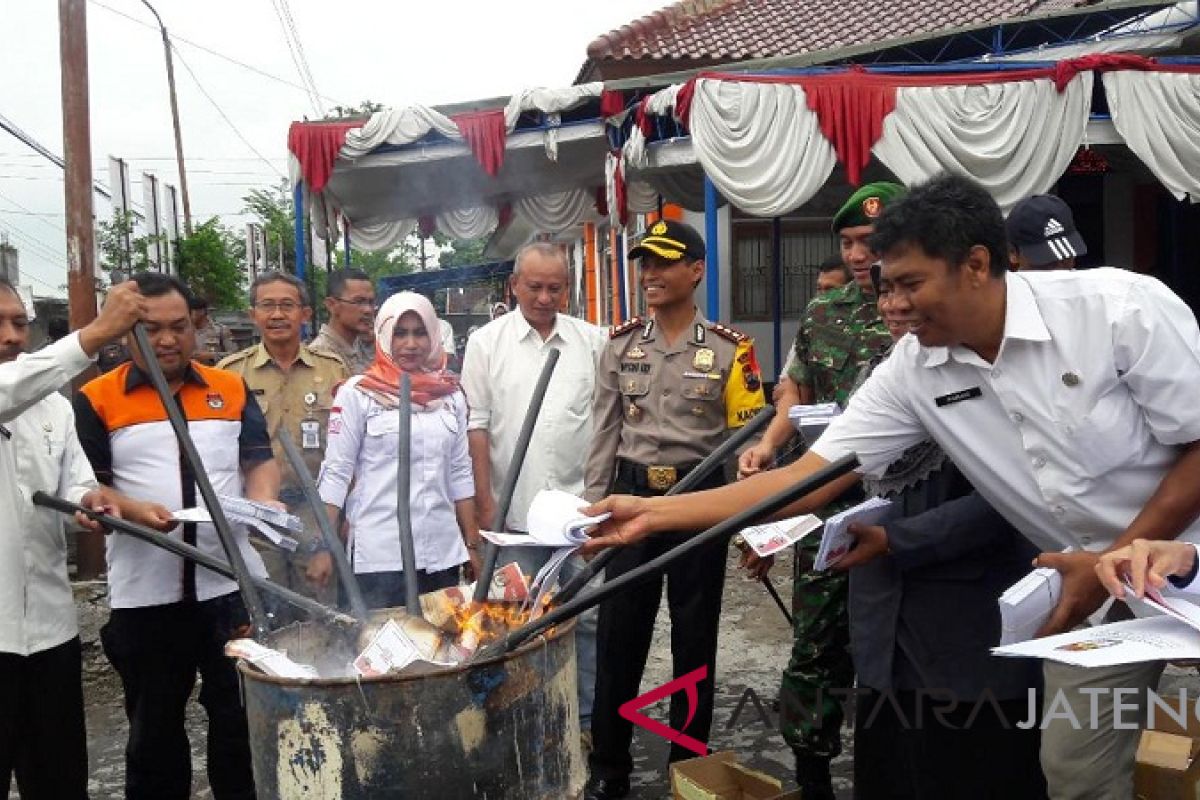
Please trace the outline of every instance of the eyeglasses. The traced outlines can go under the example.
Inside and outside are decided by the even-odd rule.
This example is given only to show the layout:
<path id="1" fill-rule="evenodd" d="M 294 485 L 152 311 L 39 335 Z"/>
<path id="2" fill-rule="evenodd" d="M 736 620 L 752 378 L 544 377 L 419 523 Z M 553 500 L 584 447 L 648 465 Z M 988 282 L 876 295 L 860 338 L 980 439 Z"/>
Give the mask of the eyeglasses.
<path id="1" fill-rule="evenodd" d="M 294 301 L 287 300 L 285 301 L 261 301 L 254 304 L 255 308 L 266 313 L 273 313 L 277 310 L 289 315 L 296 312 L 304 306 Z"/>
<path id="2" fill-rule="evenodd" d="M 330 299 L 360 308 L 372 308 L 375 304 L 375 298 L 361 298 L 349 299 L 337 297 L 335 296 Z"/>

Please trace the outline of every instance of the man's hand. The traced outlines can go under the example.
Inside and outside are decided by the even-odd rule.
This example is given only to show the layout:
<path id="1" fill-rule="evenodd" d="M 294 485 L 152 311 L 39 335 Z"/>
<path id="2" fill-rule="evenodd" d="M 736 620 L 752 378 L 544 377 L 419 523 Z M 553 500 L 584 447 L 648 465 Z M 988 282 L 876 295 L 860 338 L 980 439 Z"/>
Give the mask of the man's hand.
<path id="1" fill-rule="evenodd" d="M 162 532 L 172 530 L 177 524 L 169 510 L 164 506 L 154 502 L 138 500 L 127 496 L 109 487 L 105 486 L 86 495 L 81 504 L 98 511 L 146 527 Z M 97 524 L 85 526 L 92 530 L 102 530 Z"/>
<path id="2" fill-rule="evenodd" d="M 867 563 L 889 552 L 889 544 L 885 528 L 878 525 L 864 525 L 857 523 L 851 523 L 847 529 L 848 533 L 855 538 L 855 543 L 851 550 L 831 567 L 832 570 L 843 572 Z"/>
<path id="3" fill-rule="evenodd" d="M 770 468 L 775 458 L 775 448 L 763 440 L 747 449 L 738 458 L 738 479 L 743 479 Z"/>
<path id="4" fill-rule="evenodd" d="M 611 517 L 598 525 L 590 534 L 592 538 L 581 547 L 584 554 L 590 554 L 609 547 L 630 545 L 642 540 L 655 531 L 664 529 L 657 527 L 650 498 L 646 498 L 624 495 L 612 495 L 581 511 L 585 516 L 595 516 L 611 512 Z"/>
<path id="5" fill-rule="evenodd" d="M 319 587 L 324 588 L 328 586 L 333 572 L 333 562 L 331 554 L 327 551 L 321 551 L 312 555 L 309 559 L 306 566 L 306 580 Z"/>
<path id="6" fill-rule="evenodd" d="M 1095 567 L 1099 580 L 1112 596 L 1119 599 L 1125 596 L 1124 580 L 1127 576 L 1137 598 L 1142 598 L 1147 588 L 1160 589 L 1167 584 L 1167 576 L 1185 576 L 1194 569 L 1196 561 L 1196 549 L 1191 543 L 1168 540 L 1147 540 L 1139 539 L 1133 541 L 1130 545 L 1102 555 Z"/>
<path id="7" fill-rule="evenodd" d="M 481 548 L 484 546 L 481 539 L 472 545 L 467 543 L 469 560 L 464 566 L 464 576 L 468 582 L 472 582 L 478 579 L 479 575 L 482 574 L 483 561 Z"/>
<path id="8" fill-rule="evenodd" d="M 80 505 L 90 510 L 116 517 L 120 517 L 120 511 L 108 502 L 101 490 L 93 490 L 84 494 L 80 501 Z M 81 512 L 75 512 L 74 521 L 81 527 L 88 531 L 95 533 L 103 533 L 107 530 L 102 524 L 91 517 Z"/>
<path id="9" fill-rule="evenodd" d="M 82 348 L 88 356 L 94 356 L 103 345 L 118 338 L 131 330 L 135 323 L 144 317 L 147 312 L 145 299 L 140 293 L 135 282 L 127 281 L 109 289 L 104 305 L 96 319 L 80 330 L 79 340 Z"/>
<path id="10" fill-rule="evenodd" d="M 1062 592 L 1061 599 L 1048 620 L 1037 633 L 1037 637 L 1052 635 L 1071 630 L 1102 605 L 1107 594 L 1097 575 L 1097 568 L 1100 558 L 1098 554 L 1086 552 L 1066 553 L 1041 553 L 1033 563 L 1038 567 L 1052 567 L 1062 575 Z"/>

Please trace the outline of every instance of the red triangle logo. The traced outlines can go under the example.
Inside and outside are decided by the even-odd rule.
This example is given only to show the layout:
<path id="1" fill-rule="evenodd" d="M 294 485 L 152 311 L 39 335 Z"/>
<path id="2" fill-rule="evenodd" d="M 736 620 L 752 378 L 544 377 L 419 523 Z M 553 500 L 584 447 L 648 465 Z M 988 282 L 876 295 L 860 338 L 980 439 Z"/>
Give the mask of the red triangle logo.
<path id="1" fill-rule="evenodd" d="M 680 690 L 684 691 L 688 702 L 688 714 L 684 725 L 685 729 L 694 717 L 698 700 L 697 684 L 706 678 L 708 673 L 707 664 L 699 668 L 633 699 L 621 705 L 618 710 L 619 715 L 634 724 L 664 738 L 701 756 L 709 754 L 707 744 L 646 716 L 638 711 Z"/>

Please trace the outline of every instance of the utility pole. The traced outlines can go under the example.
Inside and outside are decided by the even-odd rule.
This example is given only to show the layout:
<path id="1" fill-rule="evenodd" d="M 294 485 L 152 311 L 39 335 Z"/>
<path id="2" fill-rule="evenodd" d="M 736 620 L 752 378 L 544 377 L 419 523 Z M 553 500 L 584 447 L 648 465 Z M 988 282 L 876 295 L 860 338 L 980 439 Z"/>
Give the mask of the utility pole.
<path id="1" fill-rule="evenodd" d="M 65 197 L 67 238 L 69 327 L 78 331 L 96 318 L 95 246 L 92 195 L 92 166 L 90 146 L 90 124 L 86 0 L 59 0 L 61 87 L 63 122 Z M 77 575 L 84 579 L 94 578 L 102 572 L 104 537 L 85 534 L 79 537 L 77 552 Z"/>
<path id="2" fill-rule="evenodd" d="M 164 48 L 171 109 L 174 131 L 175 147 L 182 199 L 185 235 L 189 237 L 192 233 L 192 226 L 189 195 L 184 161 L 181 132 L 173 67 L 172 49 L 166 27 L 158 13 L 147 0 L 142 0 L 143 4 L 153 13 L 160 28 Z"/>

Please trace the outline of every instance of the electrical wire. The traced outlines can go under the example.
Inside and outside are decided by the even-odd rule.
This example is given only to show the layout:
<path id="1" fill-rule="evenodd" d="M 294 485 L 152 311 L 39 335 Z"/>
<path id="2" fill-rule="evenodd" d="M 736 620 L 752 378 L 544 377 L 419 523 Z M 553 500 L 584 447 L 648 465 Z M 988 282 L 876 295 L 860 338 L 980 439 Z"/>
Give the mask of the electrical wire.
<path id="1" fill-rule="evenodd" d="M 292 40 L 295 33 L 294 26 L 289 26 L 290 12 L 285 12 L 282 0 L 271 0 L 273 10 L 280 24 L 290 57 L 298 75 L 305 86 L 310 102 L 319 117 L 323 115 L 319 100 L 316 96 L 315 84 L 311 83 L 311 75 L 306 69 L 306 62 L 298 38 Z"/>

